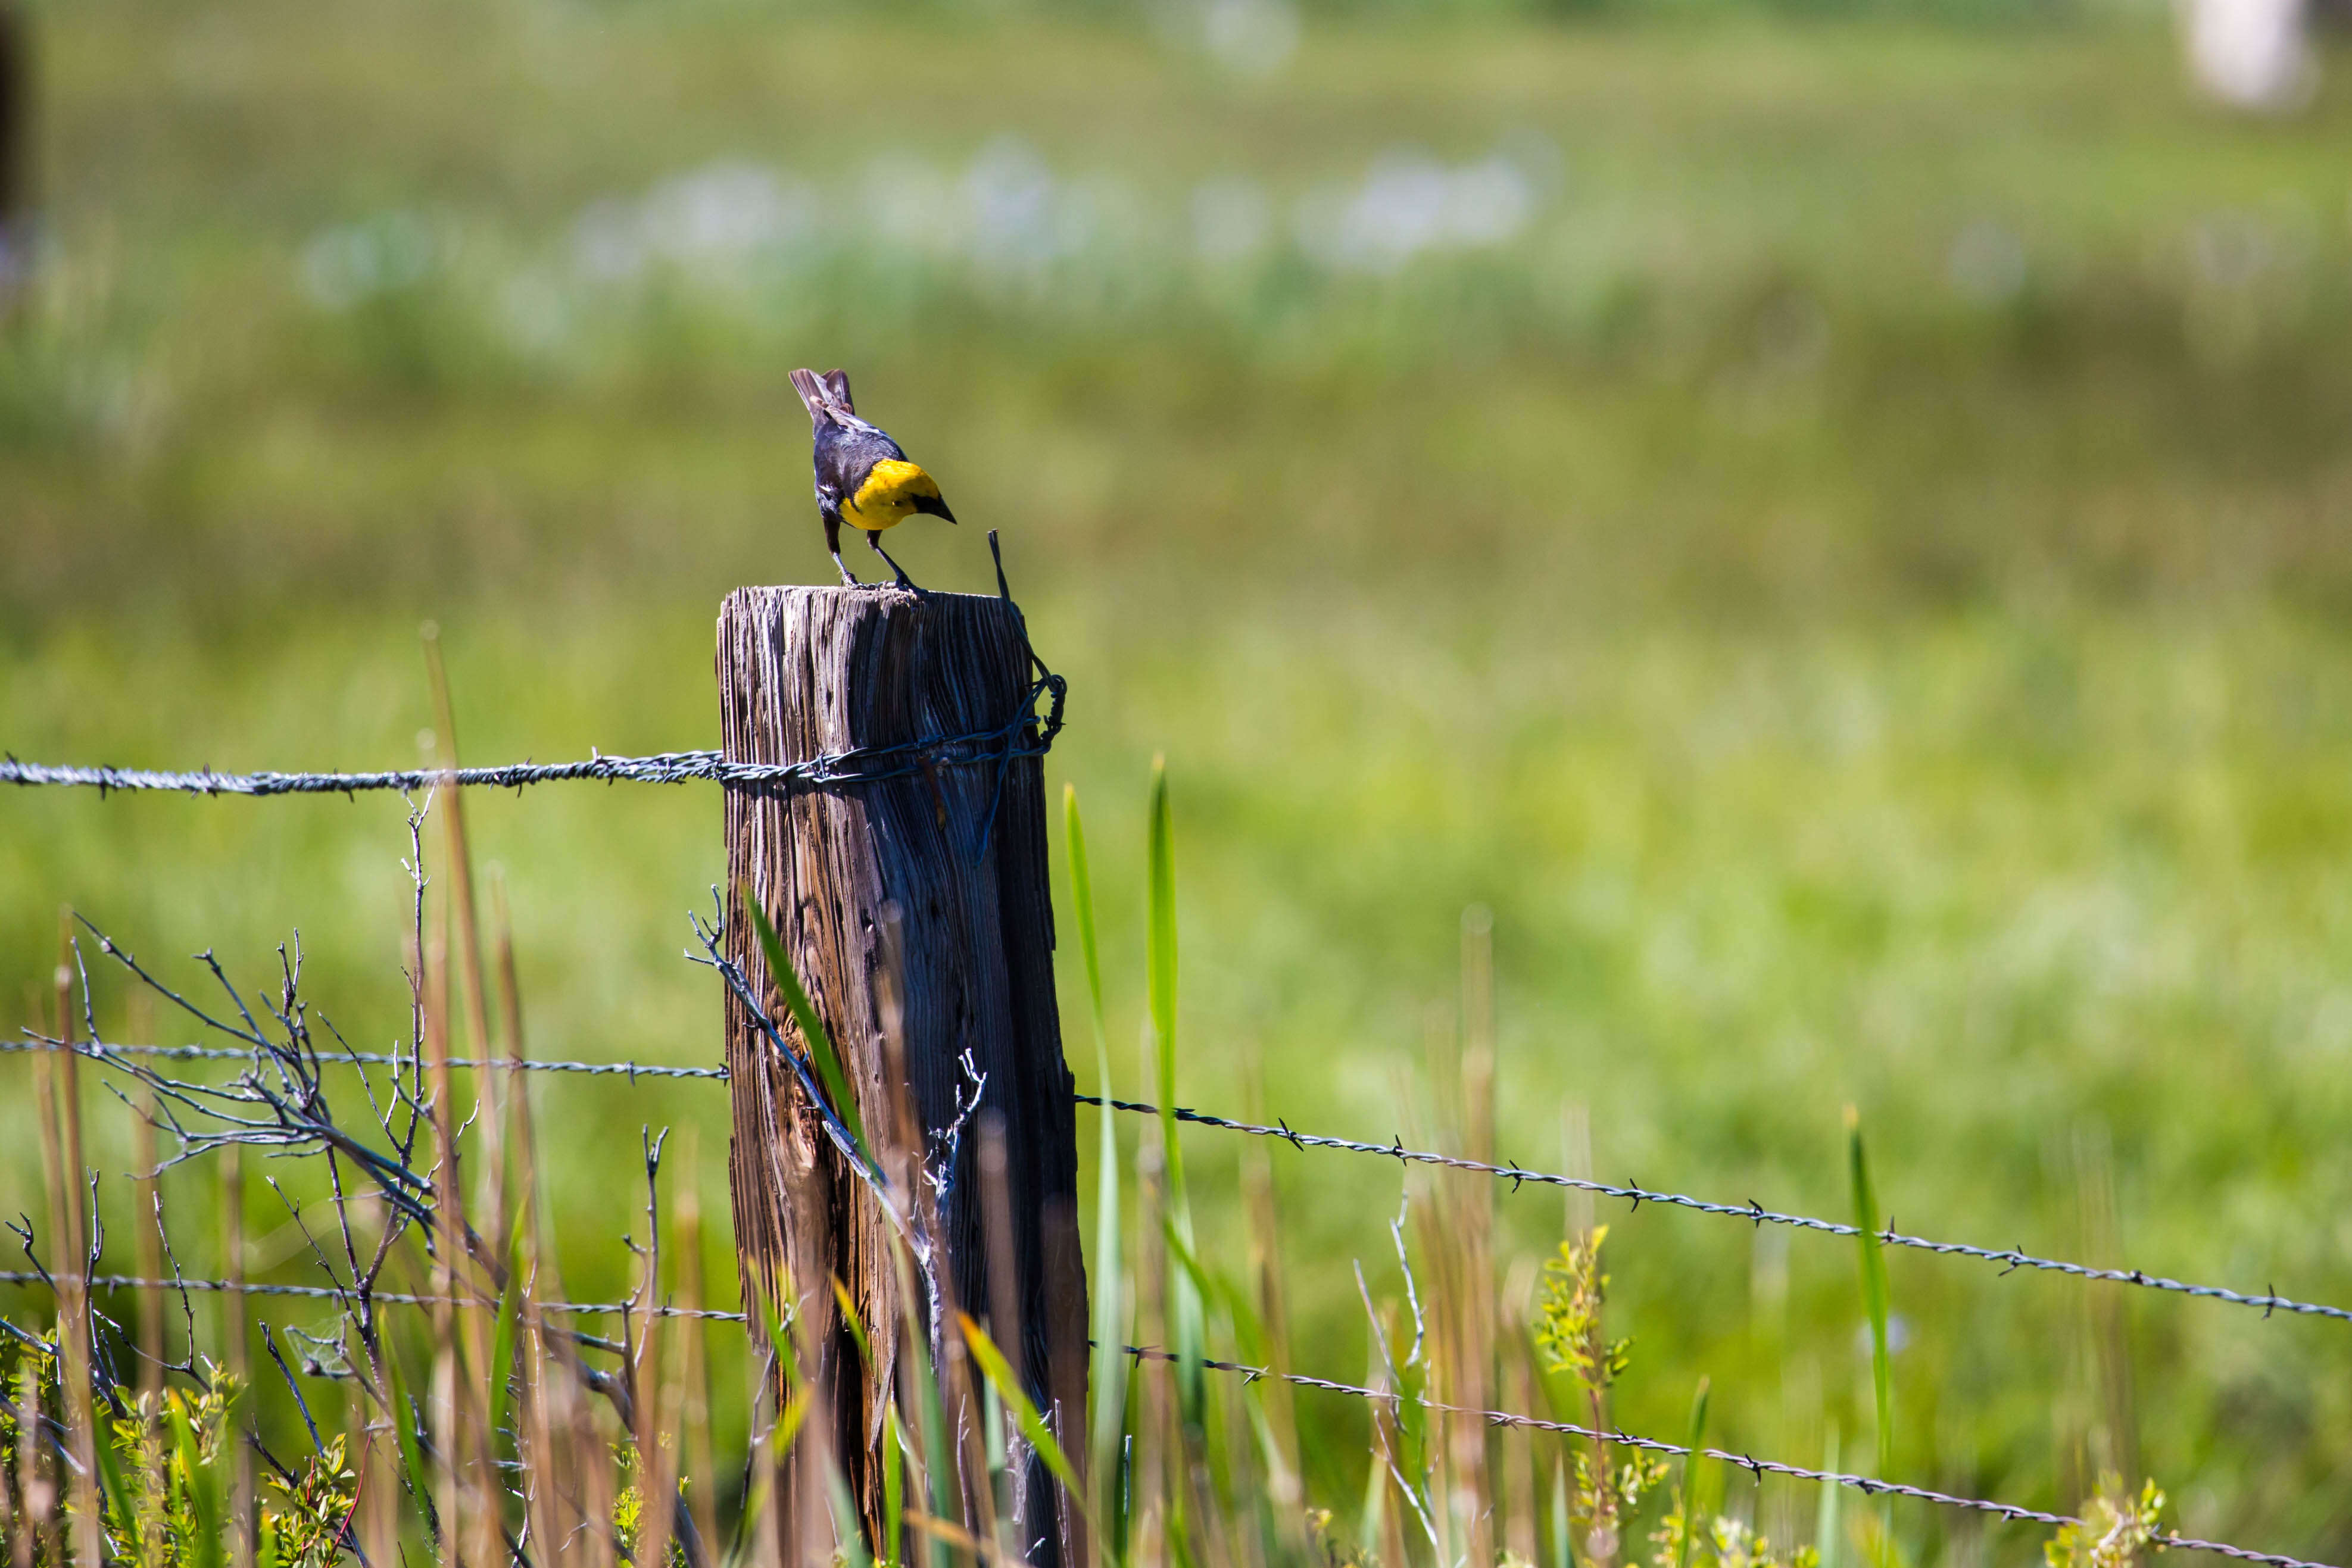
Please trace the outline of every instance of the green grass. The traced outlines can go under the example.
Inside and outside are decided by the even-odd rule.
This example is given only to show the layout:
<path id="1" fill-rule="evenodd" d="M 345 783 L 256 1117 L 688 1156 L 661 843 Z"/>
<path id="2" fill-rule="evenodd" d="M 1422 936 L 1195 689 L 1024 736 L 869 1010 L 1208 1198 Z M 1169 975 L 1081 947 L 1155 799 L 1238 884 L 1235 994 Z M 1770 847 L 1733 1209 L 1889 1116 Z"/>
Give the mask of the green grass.
<path id="1" fill-rule="evenodd" d="M 0 350 L 0 746 L 39 759 L 253 768 L 403 763 L 430 720 L 415 624 L 440 619 L 468 760 L 711 745 L 710 624 L 737 582 L 823 578 L 786 368 L 848 364 L 862 402 L 940 474 L 961 517 L 998 528 L 1041 653 L 1073 680 L 1072 725 L 1049 763 L 1088 803 L 1116 1082 L 1142 1092 L 1148 762 L 1170 758 L 1183 962 L 1181 1097 L 1231 1112 L 1249 1050 L 1292 1124 L 1381 1139 L 1415 1132 L 1394 1082 L 1453 992 L 1459 911 L 1492 907 L 1501 987 L 1501 1149 L 1553 1166 L 1565 1102 L 1590 1105 L 1602 1174 L 1837 1217 L 1849 1204 L 1838 1108 L 1861 1107 L 1880 1205 L 1903 1229 L 2069 1255 L 2085 1242 L 2069 1140 L 2086 1126 L 2112 1135 L 2123 1257 L 2156 1272 L 2352 1301 L 2347 1163 L 2352 716 L 2342 415 L 2352 402 L 2352 258 L 2340 82 L 2299 121 L 2232 124 L 2182 99 L 2165 39 L 2125 26 L 1951 32 L 1905 25 L 1310 24 L 1286 74 L 1231 82 L 1139 26 L 905 16 L 864 25 L 528 6 L 299 7 L 247 0 L 180 16 L 112 3 L 44 9 L 53 280 Z M 188 802 L 34 791 L 0 798 L 0 1002 L 46 978 L 61 902 L 161 962 L 209 946 L 256 981 L 299 926 L 315 994 L 362 1047 L 403 1030 L 404 830 L 394 801 Z M 704 1061 L 718 1043 L 717 989 L 677 955 L 723 866 L 712 792 L 564 786 L 469 805 L 478 852 L 507 869 L 534 1052 Z M 1635 1430 L 1678 1432 L 1701 1372 L 1724 1444 L 1802 1461 L 1871 1425 L 1870 1363 L 1846 1245 L 1760 1240 L 1737 1226 L 1650 1210 L 1609 1215 L 1618 1319 L 1643 1345 L 1617 1407 Z M 793 171 L 831 214 L 865 211 L 879 153 L 920 159 L 951 185 L 1000 135 L 1144 215 L 1029 275 L 875 239 L 844 216 L 815 248 L 731 276 L 590 287 L 567 271 L 576 215 L 726 157 Z M 2142 1453 L 2193 1530 L 2312 1556 L 2352 1550 L 2347 1341 L 2331 1327 L 2153 1297 L 2128 1304 Z M 1906 1479 L 2062 1503 L 2097 1397 L 2074 1285 L 1894 1253 L 1895 1467 Z M 1559 150 L 1559 180 L 1517 239 L 1382 277 L 1328 277 L 1280 246 L 1238 270 L 1196 264 L 1183 224 L 1196 182 L 1248 172 L 1284 204 L 1410 142 L 1459 164 L 1532 128 Z M 724 1190 L 720 1101 L 705 1086 L 547 1083 L 543 1166 L 577 1294 L 621 1289 L 608 1151 L 645 1121 L 700 1124 L 705 1192 Z M 1276 1152 L 1302 1370 L 1354 1375 L 1364 1347 L 1348 1260 L 1382 1274 L 1392 1171 Z M 337 313 L 305 298 L 300 257 L 320 233 L 392 212 L 424 214 L 439 257 L 420 279 Z M 1191 1134 L 1184 1166 L 1204 1254 L 1237 1237 L 1234 1150 Z M 900 536 L 927 584 L 987 585 L 978 527 Z M 0 1206 L 38 1210 L 26 1112 L 0 1101 Z M 1508 1247 L 1548 1252 L 1562 1218 L 1533 1190 L 1499 1204 Z M 1065 951 L 1066 1038 L 1087 1082 L 1083 968 Z M 1360 1496 L 1360 1445 L 1328 1444 L 1319 1497 Z M 507 311 L 551 277 L 560 333 L 518 336 Z M 886 53 L 898 90 L 860 98 L 836 85 Z"/>

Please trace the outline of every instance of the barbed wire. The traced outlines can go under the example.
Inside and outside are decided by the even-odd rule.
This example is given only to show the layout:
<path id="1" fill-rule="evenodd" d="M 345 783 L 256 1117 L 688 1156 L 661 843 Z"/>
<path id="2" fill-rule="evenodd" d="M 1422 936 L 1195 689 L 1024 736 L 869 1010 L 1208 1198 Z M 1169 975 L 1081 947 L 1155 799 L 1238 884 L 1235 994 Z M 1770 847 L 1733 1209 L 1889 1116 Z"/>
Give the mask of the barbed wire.
<path id="1" fill-rule="evenodd" d="M 1636 1210 L 1645 1202 L 1851 1239 L 1863 1233 L 1854 1225 L 1767 1209 L 1756 1202 L 1727 1204 L 1643 1186 L 1636 1183 L 1615 1184 L 1403 1147 L 1401 1137 L 1383 1145 L 1297 1132 L 1284 1120 L 1273 1126 L 1242 1122 L 1177 1106 L 1171 1113 L 1181 1122 L 1286 1142 L 1300 1149 L 1331 1149 L 1484 1175 L 1501 1179 L 1569 1188 L 1631 1201 Z M 2352 1310 L 2286 1298 L 2272 1291 L 2257 1296 L 2217 1286 L 2186 1282 L 2134 1270 L 2105 1269 L 2029 1254 L 2019 1249 L 1990 1249 L 1907 1235 L 1890 1227 L 1876 1235 L 1881 1243 L 1943 1256 L 1965 1257 L 2003 1265 L 2004 1274 L 2021 1269 L 2128 1285 L 2262 1309 L 2266 1319 L 2274 1312 L 2352 1322 Z M 1156 1105 L 1079 1094 L 1076 1102 L 1126 1112 L 1158 1115 Z"/>
<path id="2" fill-rule="evenodd" d="M 1180 1106 L 1172 1113 L 1180 1123 L 1284 1141 L 1301 1150 L 1328 1149 L 1468 1172 L 1514 1183 L 1558 1186 L 1629 1201 L 1636 1210 L 1644 1202 L 1847 1239 L 1860 1235 L 1857 1226 L 1764 1208 L 1758 1203 L 1727 1204 L 1629 1183 L 1613 1183 L 1403 1147 L 1400 1138 L 1385 1145 L 1300 1132 L 1283 1120 L 1273 1125 L 1252 1124 Z M 2129 1270 L 2102 1268 L 2028 1253 L 2020 1248 L 1991 1249 L 1900 1233 L 1890 1227 L 1877 1235 L 1882 1243 L 1939 1256 L 1968 1258 L 2001 1266 L 2003 1274 L 2022 1270 L 2131 1286 L 2262 1310 L 2266 1318 L 2276 1312 L 2352 1322 L 2352 1310 L 2283 1296 L 2272 1290 L 2259 1295 Z M 452 1058 L 450 1067 L 475 1070 L 514 1070 L 613 1077 L 728 1081 L 728 1069 L 530 1058 L 518 1062 L 494 1059 Z M 173 1060 L 247 1060 L 252 1052 L 234 1048 L 76 1043 L 75 1053 L 97 1061 L 118 1053 Z M 405 1054 L 353 1051 L 317 1052 L 321 1062 L 400 1066 L 414 1060 Z M 1076 1094 L 1076 1103 L 1155 1116 L 1159 1108 L 1149 1103 Z M 0 1041 L 0 1054 L 59 1051 L 58 1042 L 37 1036 L 24 1040 Z"/>
<path id="3" fill-rule="evenodd" d="M 1472 1416 L 1489 1426 L 1538 1431 L 1600 1441 L 1668 1457 L 1690 1455 L 1690 1447 L 1614 1429 L 1603 1429 L 1514 1412 L 1461 1406 L 1374 1387 L 1203 1356 L 1200 1364 L 1208 1369 L 1241 1375 L 1250 1384 L 1271 1376 L 1298 1387 L 1393 1405 L 1408 1401 L 1434 1413 Z M 1738 1468 L 1759 1479 L 1766 1475 L 1852 1489 L 1872 1497 L 1895 1497 L 1991 1515 L 2008 1521 L 2063 1527 L 2084 1522 L 2077 1517 L 1847 1473 L 1814 1469 L 1710 1447 L 1700 1447 L 1698 1456 Z M 89 1288 L 245 1294 L 347 1301 L 349 1289 L 208 1279 L 152 1279 L 114 1274 L 89 1275 Z M 2154 1538 L 2160 1549 L 2202 1552 L 2270 1568 L 2334 1568 L 2328 1564 L 2172 1532 Z M 373 1291 L 369 1299 L 376 1304 L 495 1306 L 492 1301 Z M 657 1317 L 747 1324 L 747 1314 L 715 1309 L 688 1309 L 664 1305 L 649 1309 Z M 541 1311 L 575 1315 L 615 1315 L 648 1310 L 625 1302 L 596 1303 L 546 1302 Z M 0 1283 L 55 1287 L 51 1276 L 30 1270 L 0 1270 Z M 1175 1363 L 1181 1358 L 1160 1348 L 1127 1344 L 1121 1352 L 1137 1359 Z"/>
<path id="4" fill-rule="evenodd" d="M 88 1288 L 100 1290 L 143 1290 L 348 1301 L 359 1292 L 350 1288 L 205 1279 L 154 1279 L 116 1274 L 92 1274 L 86 1279 Z M 415 1306 L 444 1305 L 497 1307 L 497 1301 L 375 1291 L 367 1293 L 373 1303 Z M 646 1310 L 625 1302 L 612 1303 L 540 1302 L 541 1311 L 580 1315 L 616 1315 Z M 749 1322 L 745 1314 L 713 1309 L 691 1309 L 660 1306 L 651 1309 L 656 1316 L 739 1322 Z M 54 1285 L 53 1277 L 37 1270 L 0 1270 L 0 1284 Z"/>
<path id="5" fill-rule="evenodd" d="M 556 1072 L 599 1076 L 726 1080 L 730 1075 L 725 1067 L 683 1067 L 625 1061 L 596 1062 L 539 1058 L 520 1060 L 450 1058 L 447 1064 L 452 1068 Z M 251 1060 L 252 1049 L 104 1043 L 96 1046 L 78 1040 L 72 1048 L 76 1055 L 99 1061 L 119 1054 L 166 1060 Z M 341 1051 L 316 1052 L 316 1060 L 326 1063 L 411 1066 L 417 1061 L 414 1053 Z M 20 1040 L 0 1041 L 0 1054 L 58 1051 L 66 1048 L 52 1039 L 37 1036 Z"/>
<path id="6" fill-rule="evenodd" d="M 729 786 L 788 790 L 823 789 L 908 777 L 929 766 L 968 766 L 1045 755 L 1063 726 L 1067 682 L 1046 670 L 1033 680 L 1012 718 L 992 729 L 842 750 L 788 765 L 730 762 L 717 750 L 677 751 L 638 757 L 603 757 L 562 763 L 348 773 L 263 771 L 245 774 L 39 764 L 0 754 L 0 784 L 95 788 L 100 792 L 163 791 L 201 796 L 260 798 L 311 794 L 351 796 L 364 791 L 414 792 L 435 787 L 522 788 L 551 782 L 588 781 L 676 784 L 705 779 Z M 1039 728 L 1034 743 L 1021 738 L 1033 724 Z M 1036 710 L 1041 697 L 1048 701 L 1042 719 Z"/>
<path id="7" fill-rule="evenodd" d="M 1890 1496 L 1990 1514 L 2008 1521 L 2061 1526 L 2084 1524 L 2082 1518 L 1841 1472 L 1818 1470 L 1703 1446 L 1697 1448 L 1613 1429 L 1602 1429 L 1515 1413 L 1456 1405 L 1372 1387 L 1203 1357 L 1200 1364 L 1210 1369 L 1244 1375 L 1250 1382 L 1272 1376 L 1297 1386 L 1392 1405 L 1409 1402 L 1432 1412 L 1472 1416 L 1491 1425 L 1577 1437 L 1669 1457 L 1691 1455 L 1720 1461 L 1760 1478 L 1769 1475 L 1857 1490 L 1871 1497 Z M 2161 1549 L 2203 1552 L 2272 1568 L 2333 1568 L 2328 1564 L 2175 1533 L 2158 1534 L 2151 1543 Z M 1160 1348 L 1127 1345 L 1123 1353 L 1138 1360 L 1177 1362 L 1181 1358 Z"/>
<path id="8" fill-rule="evenodd" d="M 1249 1383 L 1271 1376 L 1298 1387 L 1391 1405 L 1409 1401 L 1433 1413 L 1472 1416 L 1488 1425 L 1576 1437 L 1674 1458 L 1693 1453 L 1689 1447 L 1638 1435 L 1506 1411 L 1462 1406 L 1369 1386 L 1203 1356 L 1200 1364 L 1208 1369 L 1241 1375 Z M 2013 1522 L 2032 1522 L 2058 1527 L 2083 1524 L 2081 1518 L 1848 1473 L 1815 1469 L 1704 1446 L 1696 1453 L 1760 1477 L 1770 1475 L 1988 1514 Z M 105 1273 L 89 1277 L 89 1287 L 226 1293 L 344 1301 L 352 1292 L 335 1288 L 205 1279 L 163 1280 Z M 2154 1539 L 2162 1549 L 2202 1552 L 2271 1568 L 2334 1568 L 2328 1564 L 2170 1532 Z M 382 1305 L 495 1305 L 485 1301 L 375 1291 L 370 1300 Z M 746 1313 L 656 1305 L 650 1312 L 658 1317 L 747 1323 Z M 625 1303 L 547 1302 L 541 1311 L 578 1315 L 617 1315 L 643 1309 Z M 30 1270 L 0 1270 L 0 1283 L 53 1285 L 50 1277 Z M 1139 1360 L 1177 1362 L 1179 1356 L 1158 1347 L 1123 1345 L 1123 1354 Z"/>

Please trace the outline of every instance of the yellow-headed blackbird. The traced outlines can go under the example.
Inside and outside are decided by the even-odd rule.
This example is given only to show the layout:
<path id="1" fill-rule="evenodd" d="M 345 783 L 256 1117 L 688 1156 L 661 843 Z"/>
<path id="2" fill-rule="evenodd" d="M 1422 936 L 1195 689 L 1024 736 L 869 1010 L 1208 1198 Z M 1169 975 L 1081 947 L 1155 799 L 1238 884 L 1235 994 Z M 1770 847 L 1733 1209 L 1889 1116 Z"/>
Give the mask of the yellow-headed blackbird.
<path id="1" fill-rule="evenodd" d="M 808 411 L 813 423 L 814 488 L 830 552 L 846 587 L 861 585 L 840 558 L 839 529 L 845 521 L 864 531 L 870 546 L 892 568 L 898 587 L 919 591 L 879 542 L 878 534 L 918 512 L 955 521 L 935 481 L 881 429 L 856 416 L 846 373 L 837 369 L 822 375 L 803 368 L 790 375 Z"/>

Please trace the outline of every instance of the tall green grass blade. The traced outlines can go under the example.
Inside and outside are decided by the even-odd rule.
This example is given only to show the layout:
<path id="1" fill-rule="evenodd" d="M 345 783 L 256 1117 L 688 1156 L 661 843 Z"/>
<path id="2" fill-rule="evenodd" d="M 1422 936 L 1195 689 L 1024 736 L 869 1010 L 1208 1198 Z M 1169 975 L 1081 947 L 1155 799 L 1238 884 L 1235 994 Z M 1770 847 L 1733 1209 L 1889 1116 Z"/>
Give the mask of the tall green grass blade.
<path id="1" fill-rule="evenodd" d="M 488 1426 L 486 1440 L 494 1446 L 507 1427 L 510 1395 L 508 1375 L 513 1366 L 522 1280 L 528 1266 L 527 1205 L 520 1205 L 510 1240 L 507 1281 L 498 1306 L 490 1363 Z"/>
<path id="2" fill-rule="evenodd" d="M 1894 1428 L 1889 1340 L 1889 1290 L 1874 1192 L 1870 1177 L 1857 1110 L 1848 1105 L 1845 1114 L 1849 1137 L 1849 1162 L 1860 1252 L 1863 1296 L 1872 1334 L 1872 1363 L 1876 1434 L 1876 1473 L 1880 1479 L 1892 1479 Z M 1877 1545 L 1881 1563 L 1895 1562 L 1891 1499 L 1883 1503 Z"/>
<path id="3" fill-rule="evenodd" d="M 886 1406 L 883 1472 L 884 1505 L 883 1526 L 883 1559 L 886 1568 L 898 1568 L 903 1543 L 904 1485 L 907 1446 L 895 1403 Z"/>
<path id="4" fill-rule="evenodd" d="M 1550 1504 L 1551 1568 L 1576 1568 L 1572 1542 L 1571 1507 L 1564 1461 L 1556 1461 Z"/>
<path id="5" fill-rule="evenodd" d="M 743 903 L 769 969 L 771 978 L 783 996 L 832 1103 L 832 1109 L 848 1131 L 861 1160 L 871 1169 L 874 1164 L 856 1103 L 846 1074 L 828 1033 L 794 970 L 773 926 L 747 887 L 742 890 Z"/>
<path id="6" fill-rule="evenodd" d="M 1075 785 L 1065 784 L 1066 843 L 1073 905 L 1088 988 L 1091 1016 L 1098 1043 L 1107 1040 L 1099 950 L 1088 857 Z"/>
<path id="7" fill-rule="evenodd" d="M 187 1498 L 194 1537 L 189 1562 L 192 1568 L 222 1568 L 224 1537 L 226 1522 L 218 1456 L 213 1465 L 205 1463 L 198 1437 L 183 1403 L 173 1399 L 166 1403 L 177 1461 L 186 1479 Z M 235 1428 L 224 1430 L 221 1446 L 224 1450 L 236 1440 Z"/>
<path id="8" fill-rule="evenodd" d="M 1814 1542 L 1818 1557 L 1817 1568 L 1839 1568 L 1843 1488 L 1835 1484 L 1822 1484 L 1819 1490 Z M 1828 1427 L 1822 1469 L 1830 1474 L 1838 1474 L 1841 1462 L 1841 1432 L 1833 1420 Z"/>
<path id="9" fill-rule="evenodd" d="M 1851 1105 L 1846 1109 L 1850 1170 L 1860 1255 L 1862 1292 L 1871 1333 L 1878 1476 L 1891 1479 L 1894 1433 L 1889 1343 L 1889 1291 L 1877 1208 L 1856 1111 Z"/>
<path id="10" fill-rule="evenodd" d="M 1123 1427 L 1129 1363 L 1119 1351 L 1125 1336 L 1121 1296 L 1122 1258 L 1122 1200 L 1116 1114 L 1107 1103 L 1098 1109 L 1098 1177 L 1092 1286 L 1093 1361 L 1090 1382 L 1089 1474 L 1095 1480 L 1094 1507 L 1098 1520 L 1111 1517 L 1103 1489 L 1113 1485 Z M 1098 1095 L 1107 1102 L 1112 1093 L 1092 886 L 1085 838 L 1075 787 L 1065 785 L 1066 841 L 1073 906 L 1087 976 L 1097 1066 Z M 1097 1536 L 1108 1561 L 1123 1561 L 1128 1547 L 1123 1531 L 1107 1540 L 1098 1525 Z"/>
<path id="11" fill-rule="evenodd" d="M 1174 1110 L 1176 1098 L 1178 957 L 1171 812 L 1163 757 L 1154 760 L 1149 824 L 1147 967 L 1149 1001 L 1159 1113 L 1166 1159 L 1168 1224 L 1189 1250 L 1193 1235 Z M 1189 1271 L 1173 1271 L 1170 1283 L 1170 1328 L 1177 1360 L 1175 1380 L 1182 1425 L 1197 1433 L 1205 1427 L 1205 1315 L 1202 1294 Z"/>
<path id="12" fill-rule="evenodd" d="M 425 1466 L 417 1437 L 415 1408 L 406 1395 L 394 1343 L 387 1332 L 381 1340 L 380 1367 L 399 1453 L 411 1494 L 421 1500 L 430 1496 L 431 1479 Z"/>
<path id="13" fill-rule="evenodd" d="M 1175 1138 L 1178 954 L 1172 842 L 1172 822 L 1164 758 L 1158 758 L 1153 764 L 1149 821 L 1147 965 L 1149 1011 L 1154 1037 L 1157 1100 L 1169 1148 L 1168 1158 L 1171 1191 L 1181 1191 L 1181 1164 Z"/>
<path id="14" fill-rule="evenodd" d="M 1679 1486 L 1679 1509 L 1683 1523 L 1675 1556 L 1675 1568 L 1689 1568 L 1693 1541 L 1702 1528 L 1703 1510 L 1698 1489 L 1708 1409 L 1710 1385 L 1708 1377 L 1701 1376 L 1694 1398 Z"/>

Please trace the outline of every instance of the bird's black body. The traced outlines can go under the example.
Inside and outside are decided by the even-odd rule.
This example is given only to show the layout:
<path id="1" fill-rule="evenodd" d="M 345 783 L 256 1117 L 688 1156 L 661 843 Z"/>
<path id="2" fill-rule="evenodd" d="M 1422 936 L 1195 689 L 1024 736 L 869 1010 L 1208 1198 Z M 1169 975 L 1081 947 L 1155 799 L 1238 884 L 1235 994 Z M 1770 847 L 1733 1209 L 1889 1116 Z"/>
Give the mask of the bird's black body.
<path id="1" fill-rule="evenodd" d="M 846 586 L 859 586 L 839 554 L 839 530 L 845 520 L 865 531 L 870 546 L 891 566 L 900 587 L 915 586 L 879 544 L 878 532 L 918 511 L 954 521 L 934 483 L 886 432 L 856 415 L 845 372 L 836 369 L 821 376 L 806 369 L 792 371 L 792 379 L 812 418 L 814 490 L 830 551 Z"/>

